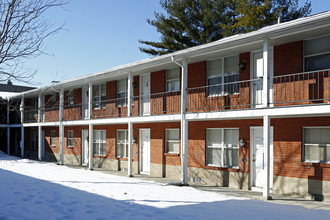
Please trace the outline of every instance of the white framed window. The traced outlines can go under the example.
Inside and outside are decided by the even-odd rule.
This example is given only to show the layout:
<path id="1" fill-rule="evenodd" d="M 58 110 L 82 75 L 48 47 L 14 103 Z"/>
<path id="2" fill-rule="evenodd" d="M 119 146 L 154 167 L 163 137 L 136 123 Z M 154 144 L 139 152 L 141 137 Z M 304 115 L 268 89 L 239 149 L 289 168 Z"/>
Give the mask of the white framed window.
<path id="1" fill-rule="evenodd" d="M 239 168 L 239 128 L 208 128 L 206 131 L 207 135 L 206 146 L 206 165 L 209 166 L 223 167 L 234 168 Z"/>
<path id="2" fill-rule="evenodd" d="M 103 84 L 93 85 L 93 109 L 107 108 L 106 107 L 106 102 L 105 104 L 106 96 L 106 85 L 105 83 Z"/>
<path id="3" fill-rule="evenodd" d="M 55 108 L 56 106 L 56 94 L 52 94 L 50 98 L 50 102 L 51 108 Z"/>
<path id="4" fill-rule="evenodd" d="M 128 90 L 127 85 L 128 87 L 128 82 L 127 77 L 126 79 L 118 80 L 117 83 L 117 106 L 120 107 L 127 106 L 128 102 Z"/>
<path id="5" fill-rule="evenodd" d="M 56 146 L 56 130 L 51 130 L 50 145 L 52 146 Z"/>
<path id="6" fill-rule="evenodd" d="M 239 61 L 239 55 L 227 57 L 209 61 L 207 63 L 207 75 L 208 95 L 211 96 L 215 96 L 232 94 L 239 93 L 239 65 L 238 67 Z"/>
<path id="7" fill-rule="evenodd" d="M 99 156 L 105 156 L 106 154 L 106 130 L 94 130 L 93 133 L 93 154 Z"/>
<path id="8" fill-rule="evenodd" d="M 126 129 L 124 130 L 117 130 L 117 157 L 124 158 L 128 158 L 128 130 Z"/>
<path id="9" fill-rule="evenodd" d="M 307 162 L 328 163 L 330 162 L 330 127 L 326 127 L 320 128 L 321 127 L 318 127 L 314 128 L 305 128 L 303 129 L 304 137 L 303 144 L 304 142 L 304 161 Z"/>
<path id="10" fill-rule="evenodd" d="M 67 142 L 67 146 L 70 147 L 74 147 L 74 131 L 72 130 L 68 130 Z"/>
<path id="11" fill-rule="evenodd" d="M 166 129 L 165 132 L 165 153 L 179 153 L 179 148 L 180 134 L 180 130 L 178 129 Z"/>
<path id="12" fill-rule="evenodd" d="M 168 92 L 175 91 L 179 91 L 180 89 L 180 69 L 179 67 L 177 68 L 170 69 L 166 71 L 166 91 Z"/>
<path id="13" fill-rule="evenodd" d="M 72 89 L 73 90 L 69 90 L 68 93 L 68 106 L 70 106 L 74 105 L 74 90 Z"/>
<path id="14" fill-rule="evenodd" d="M 330 35 L 326 36 L 325 36 L 304 41 L 304 58 L 305 70 L 306 72 L 318 70 L 330 69 Z"/>

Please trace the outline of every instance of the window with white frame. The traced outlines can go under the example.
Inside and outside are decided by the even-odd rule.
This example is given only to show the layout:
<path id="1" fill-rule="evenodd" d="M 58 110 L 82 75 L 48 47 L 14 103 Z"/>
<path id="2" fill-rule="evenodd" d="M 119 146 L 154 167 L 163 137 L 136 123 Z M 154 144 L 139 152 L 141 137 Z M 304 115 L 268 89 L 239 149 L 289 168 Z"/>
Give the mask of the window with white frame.
<path id="1" fill-rule="evenodd" d="M 166 88 L 167 92 L 175 91 L 179 91 L 180 89 L 180 68 L 174 68 L 166 71 Z"/>
<path id="2" fill-rule="evenodd" d="M 328 128 L 304 128 L 304 161 L 309 162 L 330 162 L 330 127 L 326 127 Z"/>
<path id="3" fill-rule="evenodd" d="M 52 94 L 50 98 L 50 102 L 51 108 L 55 108 L 56 106 L 56 94 Z"/>
<path id="4" fill-rule="evenodd" d="M 179 153 L 179 148 L 180 134 L 179 129 L 166 129 L 165 132 L 165 152 L 168 153 Z"/>
<path id="5" fill-rule="evenodd" d="M 50 145 L 52 146 L 56 146 L 56 130 L 51 130 Z"/>
<path id="6" fill-rule="evenodd" d="M 330 69 L 330 35 L 326 36 L 304 41 L 304 54 L 305 70 L 306 72 L 318 70 Z"/>
<path id="7" fill-rule="evenodd" d="M 117 80 L 117 106 L 120 107 L 127 106 L 128 102 L 128 83 L 127 79 Z"/>
<path id="8" fill-rule="evenodd" d="M 72 130 L 68 130 L 67 142 L 67 146 L 70 147 L 74 147 L 74 131 Z"/>
<path id="9" fill-rule="evenodd" d="M 208 91 L 208 95 L 213 96 L 223 95 L 234 94 L 239 92 L 239 70 L 238 66 L 239 60 L 239 56 L 237 55 L 235 56 L 231 56 L 209 61 L 207 63 L 207 77 Z"/>
<path id="10" fill-rule="evenodd" d="M 128 157 L 128 131 L 127 129 L 125 130 L 117 130 L 117 157 L 126 158 Z"/>
<path id="11" fill-rule="evenodd" d="M 105 156 L 106 154 L 106 130 L 94 130 L 93 133 L 93 154 L 99 156 Z"/>
<path id="12" fill-rule="evenodd" d="M 93 85 L 93 109 L 107 108 L 106 107 L 106 102 L 105 104 L 106 96 L 106 85 L 105 83 L 103 84 Z"/>
<path id="13" fill-rule="evenodd" d="M 72 89 L 73 90 L 69 90 L 68 93 L 68 104 L 69 106 L 74 105 L 74 90 Z"/>
<path id="14" fill-rule="evenodd" d="M 233 168 L 238 168 L 239 164 L 238 162 L 239 156 L 239 129 L 235 128 L 210 128 L 207 129 L 206 164 L 208 166 L 226 167 Z"/>

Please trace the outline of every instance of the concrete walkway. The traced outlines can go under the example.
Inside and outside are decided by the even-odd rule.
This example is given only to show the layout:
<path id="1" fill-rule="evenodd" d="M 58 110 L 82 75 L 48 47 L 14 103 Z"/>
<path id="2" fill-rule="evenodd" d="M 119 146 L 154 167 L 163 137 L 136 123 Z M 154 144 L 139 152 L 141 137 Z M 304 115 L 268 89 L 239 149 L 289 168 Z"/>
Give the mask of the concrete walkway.
<path id="1" fill-rule="evenodd" d="M 287 196 L 275 194 L 272 194 L 272 200 L 267 200 L 262 196 L 262 192 L 253 191 L 249 190 L 245 190 L 235 189 L 227 187 L 211 186 L 201 184 L 193 183 L 186 187 L 193 187 L 199 190 L 214 192 L 219 193 L 230 196 L 238 197 L 242 197 L 257 200 L 262 200 L 262 201 L 274 203 L 286 205 L 293 205 L 300 206 L 304 207 L 308 209 L 317 209 L 330 210 L 330 203 L 315 201 L 311 199 L 307 198 L 303 198 L 296 196 Z M 175 180 L 164 178 L 148 176 L 148 175 L 137 174 L 132 178 L 136 178 L 144 180 L 153 181 L 164 184 L 172 184 L 178 182 L 178 180 Z M 115 171 L 106 170 L 101 168 L 95 168 L 94 170 L 104 173 L 122 176 L 127 176 L 127 172 Z"/>

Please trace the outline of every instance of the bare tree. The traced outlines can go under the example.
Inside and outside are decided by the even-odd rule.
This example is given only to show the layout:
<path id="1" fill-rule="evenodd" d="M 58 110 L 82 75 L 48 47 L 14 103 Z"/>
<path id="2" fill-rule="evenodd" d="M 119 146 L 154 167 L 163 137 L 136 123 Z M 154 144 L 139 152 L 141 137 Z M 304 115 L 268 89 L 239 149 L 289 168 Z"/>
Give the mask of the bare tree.
<path id="1" fill-rule="evenodd" d="M 62 29 L 62 26 L 54 26 L 45 16 L 46 12 L 55 7 L 61 7 L 67 3 L 67 0 L 0 0 L 0 82 L 6 81 L 9 79 L 13 79 L 17 81 L 29 82 L 36 73 L 24 68 L 24 59 L 34 57 L 40 55 L 44 51 L 43 43 L 46 38 Z"/>

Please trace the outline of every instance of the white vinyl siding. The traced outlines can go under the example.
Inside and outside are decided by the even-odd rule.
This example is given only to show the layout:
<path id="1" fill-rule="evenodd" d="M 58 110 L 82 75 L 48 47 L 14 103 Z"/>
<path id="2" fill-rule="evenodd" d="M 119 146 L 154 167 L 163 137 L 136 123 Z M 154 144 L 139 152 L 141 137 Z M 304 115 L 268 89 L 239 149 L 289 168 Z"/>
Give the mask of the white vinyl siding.
<path id="1" fill-rule="evenodd" d="M 167 92 L 175 91 L 179 91 L 180 89 L 180 68 L 173 68 L 175 69 L 170 69 L 166 71 L 166 86 Z"/>
<path id="2" fill-rule="evenodd" d="M 330 162 L 330 128 L 304 128 L 304 161 L 309 162 Z"/>
<path id="3" fill-rule="evenodd" d="M 74 131 L 72 130 L 68 130 L 67 142 L 67 146 L 70 147 L 74 147 Z"/>
<path id="4" fill-rule="evenodd" d="M 106 130 L 94 130 L 93 133 L 93 154 L 99 156 L 105 156 L 106 154 Z"/>
<path id="5" fill-rule="evenodd" d="M 127 98 L 128 91 L 128 87 L 127 89 L 128 84 L 127 79 L 122 79 L 124 80 L 118 80 L 117 83 L 117 106 L 120 107 L 127 106 L 128 102 L 128 96 Z"/>
<path id="6" fill-rule="evenodd" d="M 104 83 L 105 84 L 93 85 L 93 109 L 107 108 L 106 107 L 106 102 L 105 104 L 106 96 L 106 84 Z"/>
<path id="7" fill-rule="evenodd" d="M 166 129 L 165 132 L 165 152 L 168 153 L 179 153 L 179 148 L 180 134 L 179 129 Z"/>
<path id="8" fill-rule="evenodd" d="M 306 72 L 313 71 L 317 70 L 330 69 L 330 35 L 322 37 L 321 37 L 305 41 L 304 44 L 304 52 L 305 60 L 304 58 L 305 66 L 305 70 Z"/>
<path id="9" fill-rule="evenodd" d="M 239 57 L 237 56 L 231 56 L 209 61 L 207 63 L 207 79 L 208 89 L 208 96 L 216 96 L 223 95 L 234 94 L 239 92 L 239 83 L 234 83 L 239 81 L 239 67 L 238 69 Z"/>
<path id="10" fill-rule="evenodd" d="M 117 157 L 126 158 L 128 157 L 128 130 L 117 130 Z"/>
<path id="11" fill-rule="evenodd" d="M 207 130 L 207 138 L 206 161 L 206 166 L 228 167 L 233 168 L 238 168 L 239 164 L 238 162 L 239 154 L 239 129 L 233 128 L 211 128 Z"/>

